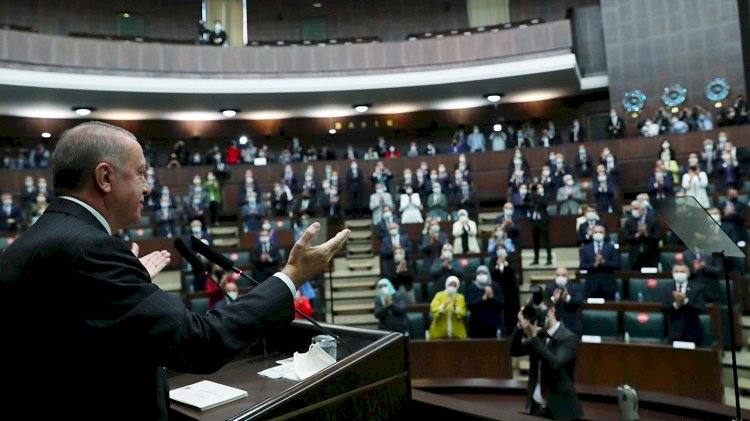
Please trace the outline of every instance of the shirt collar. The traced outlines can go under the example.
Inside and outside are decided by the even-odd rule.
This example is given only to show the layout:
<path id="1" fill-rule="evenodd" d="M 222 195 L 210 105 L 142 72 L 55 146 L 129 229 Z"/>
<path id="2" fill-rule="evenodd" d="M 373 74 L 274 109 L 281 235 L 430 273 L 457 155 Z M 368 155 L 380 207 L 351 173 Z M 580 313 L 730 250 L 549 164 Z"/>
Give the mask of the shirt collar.
<path id="1" fill-rule="evenodd" d="M 557 320 L 556 324 L 547 330 L 547 334 L 549 338 L 552 338 L 557 331 L 561 325 L 561 322 Z"/>
<path id="2" fill-rule="evenodd" d="M 69 196 L 60 196 L 60 198 L 75 202 L 82 206 L 90 212 L 105 228 L 109 235 L 112 235 L 112 231 L 110 226 L 104 217 L 97 211 L 92 207 L 86 203 L 76 198 Z"/>

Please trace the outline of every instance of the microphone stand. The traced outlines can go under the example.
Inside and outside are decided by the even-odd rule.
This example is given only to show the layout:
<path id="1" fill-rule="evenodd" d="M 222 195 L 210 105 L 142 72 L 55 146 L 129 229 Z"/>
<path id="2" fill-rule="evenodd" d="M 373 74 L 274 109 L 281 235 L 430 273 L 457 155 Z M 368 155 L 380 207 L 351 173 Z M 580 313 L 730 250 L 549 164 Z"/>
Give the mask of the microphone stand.
<path id="1" fill-rule="evenodd" d="M 295 313 L 299 315 L 311 323 L 324 333 L 334 338 L 339 342 L 345 346 L 349 352 L 349 354 L 353 354 L 353 351 L 349 344 L 342 339 L 341 337 L 320 325 L 317 321 L 308 316 L 295 307 L 294 309 Z M 260 283 L 252 277 L 248 275 L 242 270 L 234 265 L 232 268 L 233 271 L 256 285 L 260 285 Z"/>

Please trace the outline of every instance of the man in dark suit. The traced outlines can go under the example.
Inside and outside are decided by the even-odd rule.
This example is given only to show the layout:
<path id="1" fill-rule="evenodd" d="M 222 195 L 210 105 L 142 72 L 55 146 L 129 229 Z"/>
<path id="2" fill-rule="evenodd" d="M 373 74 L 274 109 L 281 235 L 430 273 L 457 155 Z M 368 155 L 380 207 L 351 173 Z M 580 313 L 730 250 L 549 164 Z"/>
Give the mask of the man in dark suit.
<path id="1" fill-rule="evenodd" d="M 630 248 L 629 253 L 629 259 L 631 270 L 639 270 L 644 267 L 656 267 L 660 259 L 660 251 L 659 247 L 660 231 L 655 216 L 648 214 L 639 200 L 635 200 L 631 202 L 631 215 L 629 215 L 624 225 L 623 230 L 624 237 Z"/>
<path id="2" fill-rule="evenodd" d="M 346 173 L 346 187 L 348 190 L 350 197 L 349 197 L 351 209 L 351 214 L 352 218 L 357 218 L 361 216 L 362 212 L 363 183 L 364 175 L 361 169 L 355 159 L 352 159 Z"/>
<path id="3" fill-rule="evenodd" d="M 624 137 L 625 133 L 625 123 L 623 119 L 619 116 L 613 107 L 610 111 L 610 115 L 607 120 L 606 127 L 606 131 L 609 139 L 615 139 Z"/>
<path id="4" fill-rule="evenodd" d="M 540 328 L 535 321 L 530 321 L 523 316 L 523 312 L 518 313 L 518 323 L 512 339 L 510 350 L 512 356 L 528 355 L 530 364 L 526 406 L 532 415 L 558 420 L 572 420 L 581 419 L 584 414 L 575 388 L 574 381 L 577 358 L 580 347 L 580 338 L 565 326 L 558 318 L 563 303 L 559 300 L 554 303 L 548 302 L 546 323 Z"/>
<path id="5" fill-rule="evenodd" d="M 533 239 L 534 261 L 530 264 L 534 265 L 539 264 L 539 256 L 541 244 L 543 241 L 546 251 L 546 265 L 551 265 L 552 261 L 551 244 L 549 238 L 549 215 L 547 209 L 548 202 L 544 195 L 543 188 L 537 185 L 533 185 L 534 192 L 532 198 L 532 205 L 529 211 L 529 216 L 533 229 L 532 235 Z"/>
<path id="6" fill-rule="evenodd" d="M 51 159 L 56 199 L 30 228 L 0 255 L 1 329 L 14 339 L 3 344 L 6 355 L 13 355 L 13 364 L 5 364 L 0 371 L 1 378 L 13 385 L 4 395 L 9 402 L 23 402 L 38 392 L 40 379 L 54 392 L 45 396 L 45 404 L 34 408 L 35 418 L 56 418 L 62 413 L 75 413 L 76 419 L 99 419 L 105 414 L 118 419 L 142 420 L 168 419 L 168 387 L 164 366 L 179 372 L 211 373 L 231 361 L 268 329 L 282 328 L 294 319 L 293 293 L 312 276 L 325 270 L 348 236 L 348 229 L 316 248 L 308 246 L 321 226 L 313 223 L 290 252 L 289 263 L 280 272 L 227 307 L 216 311 L 209 317 L 193 313 L 151 281 L 171 260 L 168 251 L 155 251 L 139 259 L 134 248 L 111 234 L 139 223 L 144 199 L 150 189 L 145 180 L 146 161 L 141 147 L 133 134 L 113 125 L 89 121 L 64 132 Z M 34 311 L 29 311 L 28 297 L 34 297 Z M 82 387 L 70 387 L 72 378 Z M 50 358 L 50 347 L 54 347 L 54 358 Z"/>
<path id="7" fill-rule="evenodd" d="M 737 189 L 733 188 L 729 188 L 726 192 L 726 199 L 719 204 L 719 208 L 722 212 L 723 216 L 722 221 L 722 227 L 729 233 L 730 231 L 734 233 L 736 238 L 739 238 L 741 231 L 745 231 L 745 224 L 747 217 L 747 204 L 741 202 L 738 198 L 739 193 Z"/>
<path id="8" fill-rule="evenodd" d="M 569 139 L 571 143 L 581 143 L 586 141 L 586 133 L 584 128 L 580 124 L 579 119 L 574 119 L 572 126 L 569 132 Z"/>
<path id="9" fill-rule="evenodd" d="M 505 232 L 506 238 L 510 239 L 513 246 L 513 250 L 508 250 L 509 253 L 520 252 L 521 248 L 520 232 L 522 224 L 520 217 L 516 216 L 514 206 L 511 202 L 505 202 L 503 210 L 503 214 L 498 216 L 497 217 L 495 222 L 500 225 Z"/>
<path id="10" fill-rule="evenodd" d="M 4 193 L 2 196 L 2 202 L 0 210 L 0 232 L 17 233 L 20 229 L 24 222 L 21 207 L 13 202 L 12 194 L 8 193 Z"/>
<path id="11" fill-rule="evenodd" d="M 560 301 L 562 305 L 558 307 L 559 313 L 557 316 L 564 324 L 568 328 L 579 336 L 582 334 L 582 328 L 581 307 L 584 301 L 584 295 L 580 284 L 576 282 L 570 282 L 567 269 L 564 267 L 557 267 L 555 274 L 555 281 L 546 285 L 543 298 L 554 303 Z"/>
<path id="12" fill-rule="evenodd" d="M 604 241 L 610 241 L 609 235 L 609 231 L 607 223 L 599 218 L 599 216 L 595 207 L 589 204 L 585 205 L 584 215 L 587 220 L 579 225 L 577 232 L 577 242 L 579 246 L 582 246 L 591 243 L 593 240 L 593 228 L 598 225 L 605 227 L 605 236 Z"/>
<path id="13" fill-rule="evenodd" d="M 704 288 L 698 284 L 694 282 L 695 277 L 691 277 L 691 270 L 683 263 L 677 263 L 673 266 L 672 273 L 675 282 L 663 290 L 662 310 L 667 320 L 669 341 L 683 341 L 694 342 L 697 346 L 701 345 L 704 337 L 701 322 L 699 316 L 703 311 L 706 301 Z"/>
<path id="14" fill-rule="evenodd" d="M 411 241 L 408 236 L 404 234 L 396 222 L 391 222 L 388 228 L 387 234 L 381 239 L 380 255 L 381 263 L 381 275 L 387 277 L 395 273 L 394 256 L 394 250 L 397 248 L 403 251 L 407 256 L 411 254 L 412 250 L 412 246 Z"/>
<path id="15" fill-rule="evenodd" d="M 620 269 L 620 255 L 611 243 L 604 241 L 606 233 L 605 227 L 598 225 L 593 228 L 592 242 L 581 247 L 579 252 L 580 258 L 580 272 L 586 271 L 585 278 L 585 297 L 589 298 L 593 297 L 600 298 L 607 300 L 614 300 L 618 292 L 618 288 L 614 272 Z"/>
<path id="16" fill-rule="evenodd" d="M 260 230 L 256 247 L 252 254 L 251 261 L 255 269 L 255 273 L 258 280 L 267 279 L 277 272 L 280 266 L 281 260 L 281 254 L 278 246 L 271 241 L 270 232 L 267 230 Z"/>

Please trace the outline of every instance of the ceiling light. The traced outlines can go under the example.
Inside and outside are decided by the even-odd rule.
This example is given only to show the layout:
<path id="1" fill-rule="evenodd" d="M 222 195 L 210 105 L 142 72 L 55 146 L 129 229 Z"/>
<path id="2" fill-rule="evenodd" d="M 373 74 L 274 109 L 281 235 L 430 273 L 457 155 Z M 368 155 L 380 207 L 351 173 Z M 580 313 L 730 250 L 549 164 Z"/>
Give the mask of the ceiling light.
<path id="1" fill-rule="evenodd" d="M 369 108 L 369 105 L 367 104 L 358 104 L 360 105 L 355 105 L 353 106 L 354 110 L 360 113 L 366 112 Z"/>
<path id="2" fill-rule="evenodd" d="M 243 135 L 239 137 L 239 143 L 240 145 L 244 145 L 248 143 L 248 137 Z"/>
<path id="3" fill-rule="evenodd" d="M 45 138 L 49 138 L 51 137 L 51 133 L 47 132 L 43 132 L 41 135 L 41 137 L 47 139 Z"/>
<path id="4" fill-rule="evenodd" d="M 81 116 L 87 116 L 91 114 L 94 110 L 94 108 L 90 107 L 72 107 L 73 111 L 77 114 Z"/>
<path id="5" fill-rule="evenodd" d="M 493 129 L 495 132 L 499 132 L 502 131 L 502 125 L 498 123 L 496 124 L 494 124 Z"/>
<path id="6" fill-rule="evenodd" d="M 237 110 L 231 109 L 222 109 L 221 112 L 225 117 L 230 118 L 235 117 L 237 114 Z"/>
<path id="7" fill-rule="evenodd" d="M 336 132 L 336 129 L 333 129 L 333 128 L 329 130 L 329 134 L 333 135 L 336 134 L 337 130 Z"/>
<path id="8" fill-rule="evenodd" d="M 317 3 L 313 3 L 313 7 L 316 8 L 320 8 L 322 7 L 322 3 L 316 2 Z"/>
<path id="9" fill-rule="evenodd" d="M 492 93 L 494 94 L 489 94 L 484 97 L 490 102 L 493 103 L 495 103 L 501 100 L 503 96 L 503 94 L 499 93 Z"/>

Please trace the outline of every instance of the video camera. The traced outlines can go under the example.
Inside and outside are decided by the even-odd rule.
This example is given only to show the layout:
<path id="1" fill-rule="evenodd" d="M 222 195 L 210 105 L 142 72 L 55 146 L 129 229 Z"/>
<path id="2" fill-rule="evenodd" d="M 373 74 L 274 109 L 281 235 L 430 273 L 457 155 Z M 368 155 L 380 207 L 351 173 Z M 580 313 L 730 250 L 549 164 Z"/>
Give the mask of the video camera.
<path id="1" fill-rule="evenodd" d="M 535 324 L 540 328 L 544 327 L 547 311 L 542 305 L 543 301 L 543 291 L 541 287 L 537 285 L 533 285 L 531 288 L 532 296 L 532 300 L 527 305 L 523 307 L 522 312 L 523 317 L 528 321 Z"/>

